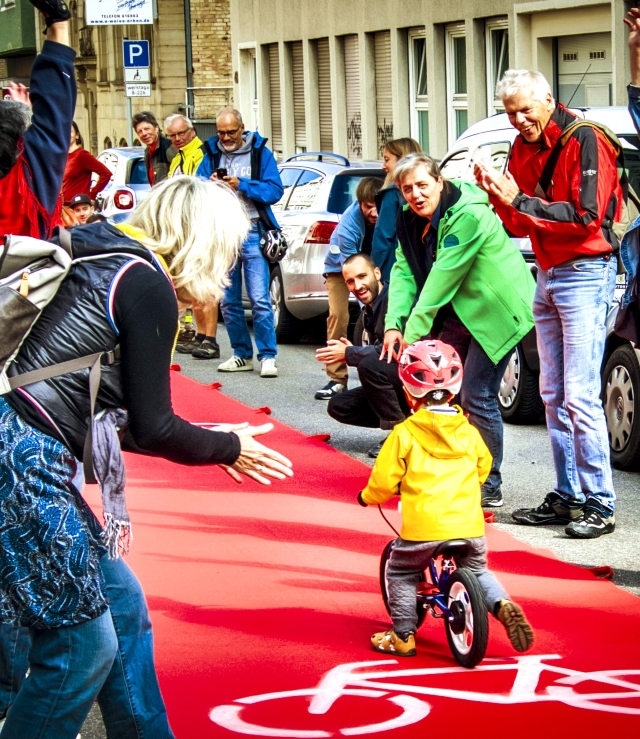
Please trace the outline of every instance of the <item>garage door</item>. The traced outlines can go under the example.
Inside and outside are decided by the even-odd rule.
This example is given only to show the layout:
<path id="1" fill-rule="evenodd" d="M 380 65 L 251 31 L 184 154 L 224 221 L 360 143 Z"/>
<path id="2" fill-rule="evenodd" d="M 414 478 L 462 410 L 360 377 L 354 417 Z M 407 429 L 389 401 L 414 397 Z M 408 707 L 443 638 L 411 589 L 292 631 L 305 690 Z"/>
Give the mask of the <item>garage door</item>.
<path id="1" fill-rule="evenodd" d="M 560 102 L 566 105 L 570 102 L 573 107 L 607 106 L 611 104 L 612 72 L 611 33 L 601 33 L 559 37 L 557 46 L 558 52 L 557 66 L 558 72 L 558 97 Z"/>
<path id="2" fill-rule="evenodd" d="M 320 142 L 320 147 L 322 151 L 333 151 L 332 121 L 331 81 L 330 74 L 330 59 L 329 42 L 328 38 L 324 38 L 317 41 L 318 92 L 319 114 Z"/>
<path id="3" fill-rule="evenodd" d="M 345 77 L 346 111 L 348 157 L 362 158 L 361 108 L 359 65 L 359 54 L 358 35 L 344 36 Z"/>
<path id="4" fill-rule="evenodd" d="M 376 90 L 377 133 L 378 156 L 382 159 L 384 146 L 386 142 L 393 139 L 391 56 L 391 40 L 389 31 L 374 33 L 375 78 Z"/>
<path id="5" fill-rule="evenodd" d="M 294 134 L 296 153 L 307 151 L 306 142 L 306 126 L 305 111 L 304 88 L 304 73 L 303 52 L 302 41 L 291 42 L 292 77 L 293 83 Z"/>
<path id="6" fill-rule="evenodd" d="M 277 43 L 268 45 L 269 72 L 270 92 L 271 122 L 271 147 L 277 159 L 281 159 L 283 151 L 282 138 L 281 90 L 280 83 L 280 75 L 279 48 Z"/>

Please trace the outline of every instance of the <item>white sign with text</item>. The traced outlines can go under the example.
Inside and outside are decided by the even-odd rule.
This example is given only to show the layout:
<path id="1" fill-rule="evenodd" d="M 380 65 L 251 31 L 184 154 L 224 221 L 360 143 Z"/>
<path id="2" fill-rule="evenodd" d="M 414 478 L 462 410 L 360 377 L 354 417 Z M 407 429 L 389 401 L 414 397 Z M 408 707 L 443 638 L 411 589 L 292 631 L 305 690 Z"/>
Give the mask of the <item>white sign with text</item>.
<path id="1" fill-rule="evenodd" d="M 85 0 L 86 23 L 90 25 L 149 24 L 153 24 L 153 0 Z"/>

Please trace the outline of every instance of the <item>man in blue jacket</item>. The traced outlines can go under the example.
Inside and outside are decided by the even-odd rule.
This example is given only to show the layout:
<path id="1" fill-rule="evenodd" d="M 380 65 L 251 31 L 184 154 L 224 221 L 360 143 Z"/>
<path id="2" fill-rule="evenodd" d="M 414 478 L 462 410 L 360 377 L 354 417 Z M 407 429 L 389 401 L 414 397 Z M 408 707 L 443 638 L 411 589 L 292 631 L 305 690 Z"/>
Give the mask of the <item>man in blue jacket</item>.
<path id="1" fill-rule="evenodd" d="M 260 237 L 265 231 L 279 228 L 270 207 L 282 197 L 284 190 L 274 156 L 266 146 L 266 140 L 256 132 L 245 131 L 241 115 L 237 110 L 227 107 L 219 111 L 216 120 L 218 134 L 204 142 L 205 154 L 196 174 L 207 179 L 222 179 L 235 191 L 246 207 L 252 226 L 241 252 L 241 258 L 231 272 L 229 286 L 220 305 L 233 351 L 232 357 L 219 365 L 218 372 L 253 371 L 253 348 L 242 305 L 242 268 L 253 317 L 253 326 L 261 377 L 277 377 L 278 372 L 275 360 L 277 351 L 274 317 L 269 296 L 269 265 L 261 250 Z"/>
<path id="2" fill-rule="evenodd" d="M 331 342 L 346 338 L 349 321 L 349 290 L 346 286 L 342 271 L 343 264 L 351 256 L 360 252 L 370 255 L 374 230 L 378 217 L 375 198 L 383 185 L 382 179 L 374 177 L 363 177 L 356 188 L 356 199 L 343 213 L 337 226 L 331 235 L 329 247 L 325 260 L 325 282 L 328 296 L 329 314 L 327 321 L 327 341 Z M 326 363 L 326 371 L 329 382 L 314 394 L 317 400 L 328 400 L 346 388 L 348 379 L 348 369 L 344 361 Z"/>

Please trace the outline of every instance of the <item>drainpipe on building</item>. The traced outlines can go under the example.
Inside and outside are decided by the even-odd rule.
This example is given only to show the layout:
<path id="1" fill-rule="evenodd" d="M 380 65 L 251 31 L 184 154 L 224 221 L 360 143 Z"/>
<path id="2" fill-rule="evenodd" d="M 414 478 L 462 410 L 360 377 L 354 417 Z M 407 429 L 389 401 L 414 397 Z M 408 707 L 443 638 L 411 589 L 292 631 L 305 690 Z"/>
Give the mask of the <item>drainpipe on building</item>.
<path id="1" fill-rule="evenodd" d="M 186 63 L 187 89 L 186 102 L 187 100 L 187 109 L 186 114 L 189 118 L 193 118 L 194 114 L 194 104 L 193 83 L 192 46 L 191 11 L 190 4 L 190 0 L 184 0 L 185 43 Z"/>

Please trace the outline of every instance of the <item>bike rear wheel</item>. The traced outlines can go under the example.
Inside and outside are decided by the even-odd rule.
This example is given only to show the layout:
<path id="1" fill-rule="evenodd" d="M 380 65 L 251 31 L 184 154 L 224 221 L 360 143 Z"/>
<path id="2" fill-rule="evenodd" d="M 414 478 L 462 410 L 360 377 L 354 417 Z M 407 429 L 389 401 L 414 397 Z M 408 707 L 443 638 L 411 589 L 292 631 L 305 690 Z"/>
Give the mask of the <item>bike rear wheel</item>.
<path id="1" fill-rule="evenodd" d="M 389 598 L 387 574 L 388 564 L 395 541 L 391 540 L 385 547 L 381 556 L 380 567 L 380 587 L 383 600 L 387 613 L 391 615 L 389 604 Z M 418 600 L 416 595 L 416 603 L 417 623 L 416 628 L 420 628 L 426 618 L 427 612 L 425 605 Z M 423 581 L 425 576 L 423 571 L 422 576 Z"/>
<path id="2" fill-rule="evenodd" d="M 488 616 L 482 591 L 475 575 L 469 570 L 462 568 L 452 573 L 446 587 L 447 605 L 454 615 L 453 623 L 445 618 L 445 628 L 449 646 L 456 661 L 462 666 L 468 668 L 474 667 L 485 657 L 488 641 Z"/>

